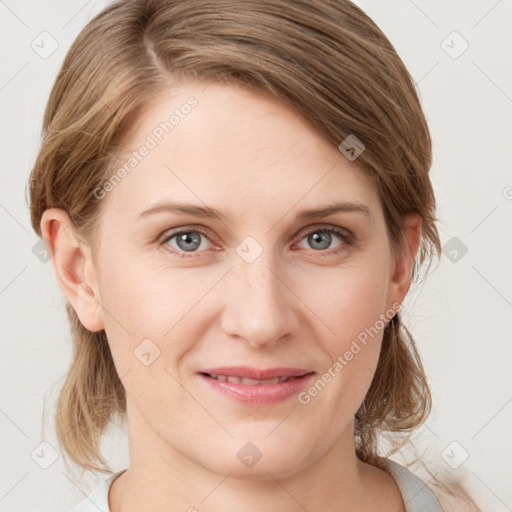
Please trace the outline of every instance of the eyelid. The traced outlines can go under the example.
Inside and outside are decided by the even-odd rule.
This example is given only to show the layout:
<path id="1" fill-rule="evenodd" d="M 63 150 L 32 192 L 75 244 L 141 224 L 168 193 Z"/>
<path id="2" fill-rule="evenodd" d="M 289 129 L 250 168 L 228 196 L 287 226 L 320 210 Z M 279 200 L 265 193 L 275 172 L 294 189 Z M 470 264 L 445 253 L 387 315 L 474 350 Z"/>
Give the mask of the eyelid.
<path id="1" fill-rule="evenodd" d="M 197 225 L 186 225 L 167 230 L 157 237 L 157 241 L 161 242 L 166 241 L 174 236 L 182 233 L 191 232 L 198 232 L 208 237 L 208 231 L 205 227 Z"/>
<path id="2" fill-rule="evenodd" d="M 345 236 L 346 240 L 350 240 L 354 238 L 354 236 L 352 232 L 346 228 L 340 226 L 329 224 L 318 224 L 314 225 L 310 225 L 300 230 L 295 237 L 300 237 L 300 241 L 303 237 L 316 231 L 334 231 L 334 232 L 338 231 Z"/>

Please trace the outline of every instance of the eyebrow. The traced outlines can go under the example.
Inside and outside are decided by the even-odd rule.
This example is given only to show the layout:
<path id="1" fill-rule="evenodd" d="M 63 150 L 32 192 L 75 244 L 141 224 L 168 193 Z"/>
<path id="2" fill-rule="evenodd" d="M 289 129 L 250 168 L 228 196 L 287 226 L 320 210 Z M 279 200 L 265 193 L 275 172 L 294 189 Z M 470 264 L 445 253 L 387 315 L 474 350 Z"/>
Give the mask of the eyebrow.
<path id="1" fill-rule="evenodd" d="M 167 212 L 181 214 L 185 214 L 201 218 L 209 218 L 218 220 L 222 222 L 226 221 L 225 215 L 217 209 L 207 206 L 196 205 L 187 203 L 171 202 L 161 202 L 139 213 L 135 218 L 140 219 L 158 213 Z M 357 212 L 362 213 L 369 217 L 370 213 L 369 207 L 361 203 L 354 201 L 340 201 L 318 208 L 299 210 L 294 220 L 301 220 L 321 218 L 340 212 L 348 212 L 346 213 Z"/>

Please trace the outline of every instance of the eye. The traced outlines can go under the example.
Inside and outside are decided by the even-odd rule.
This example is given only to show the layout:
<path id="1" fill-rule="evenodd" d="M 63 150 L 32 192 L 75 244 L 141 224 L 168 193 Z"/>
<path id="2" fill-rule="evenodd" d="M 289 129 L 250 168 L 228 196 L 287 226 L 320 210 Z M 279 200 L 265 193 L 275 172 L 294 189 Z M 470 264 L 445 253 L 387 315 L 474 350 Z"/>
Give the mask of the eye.
<path id="1" fill-rule="evenodd" d="M 326 255 L 331 254 L 337 254 L 349 248 L 354 242 L 352 233 L 345 229 L 334 227 L 321 227 L 308 232 L 296 245 L 303 247 L 302 242 L 305 240 L 312 250 Z M 196 228 L 183 229 L 168 233 L 166 233 L 161 237 L 160 242 L 168 251 L 181 257 L 191 257 L 200 252 L 211 248 L 212 244 L 207 235 L 203 230 Z M 337 237 L 340 241 L 334 248 L 330 247 Z"/>
<path id="2" fill-rule="evenodd" d="M 328 228 L 318 228 L 309 232 L 306 236 L 301 239 L 301 243 L 305 239 L 307 242 L 314 251 L 318 251 L 326 253 L 338 253 L 348 248 L 348 246 L 352 245 L 353 241 L 351 233 L 341 228 L 330 227 Z M 325 250 L 330 248 L 333 240 L 337 238 L 342 242 L 329 250 Z"/>
<path id="3" fill-rule="evenodd" d="M 186 256 L 181 253 L 193 253 L 202 250 L 208 249 L 210 242 L 205 233 L 197 229 L 188 229 L 166 234 L 161 241 L 161 244 L 169 247 L 171 251 L 177 253 L 181 256 Z"/>

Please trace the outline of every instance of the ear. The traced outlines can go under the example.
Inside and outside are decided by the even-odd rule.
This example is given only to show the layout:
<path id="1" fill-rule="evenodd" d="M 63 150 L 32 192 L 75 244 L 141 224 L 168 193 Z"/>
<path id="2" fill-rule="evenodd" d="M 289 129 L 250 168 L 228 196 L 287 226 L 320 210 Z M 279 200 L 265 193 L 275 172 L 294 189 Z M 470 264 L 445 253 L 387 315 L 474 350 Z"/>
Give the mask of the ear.
<path id="1" fill-rule="evenodd" d="M 75 311 L 84 327 L 90 331 L 95 332 L 104 329 L 104 324 L 96 275 L 91 253 L 90 246 L 78 241 L 73 225 L 65 210 L 54 208 L 44 210 L 41 221 L 41 231 L 48 252 L 60 287 Z"/>
<path id="2" fill-rule="evenodd" d="M 411 213 L 404 216 L 404 233 L 402 245 L 397 249 L 393 264 L 392 274 L 389 291 L 389 300 L 390 304 L 397 303 L 402 304 L 410 286 L 414 264 L 420 245 L 422 220 L 419 214 Z"/>

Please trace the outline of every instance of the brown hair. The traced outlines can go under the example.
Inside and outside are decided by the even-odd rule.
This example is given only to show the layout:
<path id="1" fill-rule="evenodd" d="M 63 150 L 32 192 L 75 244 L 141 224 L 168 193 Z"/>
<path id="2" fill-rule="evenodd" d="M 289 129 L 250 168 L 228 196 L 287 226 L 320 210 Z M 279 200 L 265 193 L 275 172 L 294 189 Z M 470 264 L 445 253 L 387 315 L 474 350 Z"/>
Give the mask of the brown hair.
<path id="1" fill-rule="evenodd" d="M 188 77 L 256 87 L 286 104 L 308 122 L 327 140 L 337 146 L 349 135 L 355 135 L 366 147 L 354 163 L 372 180 L 381 200 L 393 251 L 403 242 L 403 216 L 413 211 L 422 217 L 422 240 L 412 278 L 417 278 L 417 270 L 440 253 L 440 241 L 435 222 L 435 200 L 429 174 L 432 158 L 432 146 L 429 131 L 412 78 L 387 37 L 361 9 L 347 0 L 300 0 L 284 3 L 274 0 L 160 0 L 124 0 L 113 3 L 87 24 L 69 49 L 50 95 L 43 121 L 42 144 L 29 181 L 32 228 L 41 236 L 40 223 L 43 210 L 52 207 L 66 209 L 79 235 L 92 242 L 102 208 L 92 192 L 106 180 L 131 123 L 156 95 L 166 93 L 178 77 Z M 99 449 L 101 435 L 114 416 L 126 413 L 124 388 L 114 366 L 104 331 L 93 333 L 84 328 L 68 302 L 67 311 L 72 330 L 74 348 L 73 361 L 57 402 L 56 427 L 60 447 L 81 468 L 109 472 Z M 398 312 L 385 330 L 378 367 L 354 425 L 359 459 L 383 468 L 376 444 L 379 433 L 408 433 L 423 423 L 430 411 L 431 397 L 422 365 L 412 337 Z"/>

